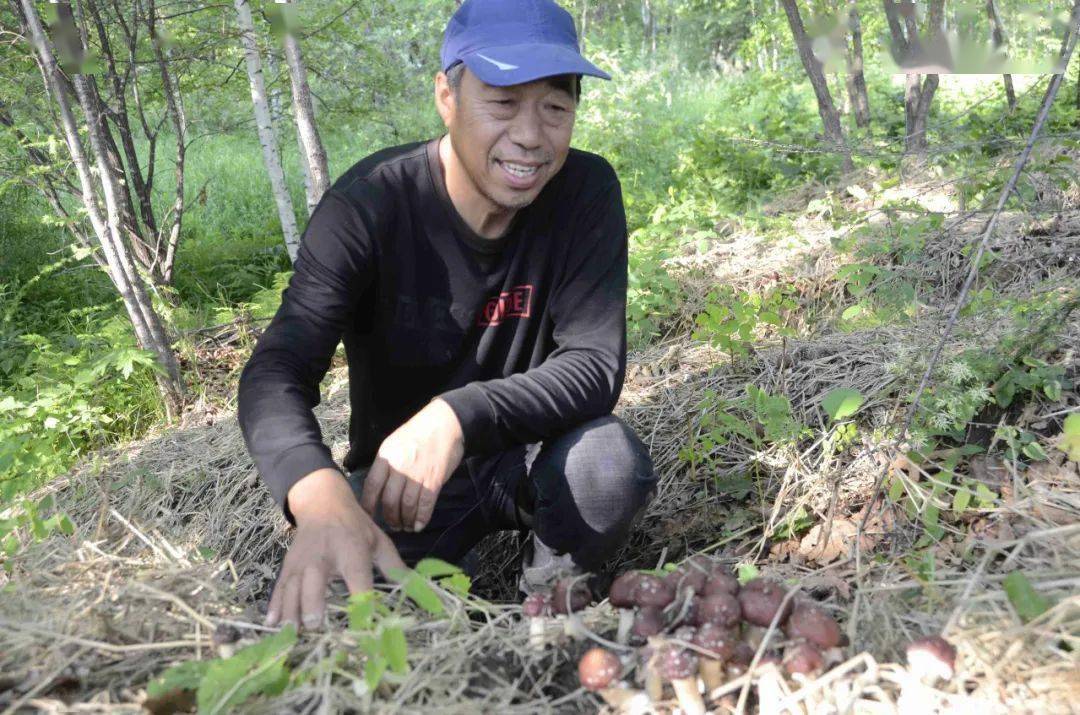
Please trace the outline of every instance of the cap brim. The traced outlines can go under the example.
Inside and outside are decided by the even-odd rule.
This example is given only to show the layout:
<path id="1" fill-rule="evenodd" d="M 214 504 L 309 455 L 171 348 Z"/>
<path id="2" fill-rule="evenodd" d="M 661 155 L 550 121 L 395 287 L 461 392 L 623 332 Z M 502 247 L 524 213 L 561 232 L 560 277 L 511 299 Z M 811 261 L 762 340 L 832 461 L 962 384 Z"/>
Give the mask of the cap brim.
<path id="1" fill-rule="evenodd" d="M 575 51 L 564 46 L 540 43 L 523 44 L 489 47 L 462 55 L 461 59 L 472 72 L 485 83 L 495 86 L 504 86 L 527 83 L 542 78 L 567 74 L 582 74 L 610 80 L 611 76 L 598 68 Z"/>

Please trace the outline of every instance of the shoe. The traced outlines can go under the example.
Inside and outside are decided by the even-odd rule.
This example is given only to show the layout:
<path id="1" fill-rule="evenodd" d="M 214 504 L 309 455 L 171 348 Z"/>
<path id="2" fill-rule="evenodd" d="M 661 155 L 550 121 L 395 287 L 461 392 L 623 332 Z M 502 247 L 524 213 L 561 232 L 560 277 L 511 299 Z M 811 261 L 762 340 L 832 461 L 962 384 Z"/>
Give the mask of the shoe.
<path id="1" fill-rule="evenodd" d="M 534 532 L 529 532 L 526 537 L 522 562 L 522 570 L 518 586 L 520 592 L 526 597 L 536 593 L 551 593 L 558 578 L 576 576 L 585 572 L 575 564 L 570 553 L 558 554 L 539 539 Z"/>

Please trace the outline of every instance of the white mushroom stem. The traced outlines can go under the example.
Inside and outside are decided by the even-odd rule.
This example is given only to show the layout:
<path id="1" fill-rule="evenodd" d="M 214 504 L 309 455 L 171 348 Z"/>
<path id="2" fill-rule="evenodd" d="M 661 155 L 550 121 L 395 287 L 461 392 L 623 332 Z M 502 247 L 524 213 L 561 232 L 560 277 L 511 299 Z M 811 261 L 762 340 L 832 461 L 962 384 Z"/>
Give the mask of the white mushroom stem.
<path id="1" fill-rule="evenodd" d="M 705 715 L 705 705 L 702 697 L 698 690 L 697 677 L 682 678 L 673 680 L 671 682 L 681 709 L 685 715 Z"/>
<path id="2" fill-rule="evenodd" d="M 643 700 L 648 703 L 647 696 L 643 691 L 631 688 L 624 683 L 619 683 L 607 688 L 601 689 L 598 693 L 604 701 L 618 712 L 626 712 L 635 702 L 639 702 Z"/>
<path id="3" fill-rule="evenodd" d="M 700 659 L 700 674 L 705 686 L 705 692 L 709 693 L 718 688 L 725 682 L 725 675 L 722 662 L 719 660 L 702 656 Z"/>
<path id="4" fill-rule="evenodd" d="M 770 663 L 761 668 L 759 667 L 755 673 L 758 679 L 758 695 L 760 715 L 778 715 L 782 712 L 781 703 L 786 695 L 782 677 L 775 664 Z"/>
<path id="5" fill-rule="evenodd" d="M 544 616 L 534 616 L 529 618 L 529 647 L 535 650 L 543 650 L 546 645 L 546 620 Z"/>
<path id="6" fill-rule="evenodd" d="M 619 622 L 616 637 L 616 641 L 620 644 L 628 644 L 629 636 L 634 620 L 634 609 L 620 608 L 619 611 Z"/>
<path id="7" fill-rule="evenodd" d="M 663 682 L 656 667 L 651 663 L 646 663 L 644 667 L 644 682 L 646 692 L 652 702 L 658 702 L 663 699 Z"/>

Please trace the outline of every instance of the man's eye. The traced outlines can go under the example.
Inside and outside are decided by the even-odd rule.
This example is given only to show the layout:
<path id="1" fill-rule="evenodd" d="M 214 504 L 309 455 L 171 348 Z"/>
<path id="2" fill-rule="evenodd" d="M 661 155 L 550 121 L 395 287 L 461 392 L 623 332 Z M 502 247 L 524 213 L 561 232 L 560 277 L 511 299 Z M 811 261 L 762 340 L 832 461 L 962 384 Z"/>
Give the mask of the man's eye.
<path id="1" fill-rule="evenodd" d="M 505 99 L 501 100 L 494 100 L 494 103 L 505 106 L 510 106 L 513 102 L 513 100 L 508 99 Z"/>
<path id="2" fill-rule="evenodd" d="M 568 111 L 565 107 L 557 105 L 549 105 L 549 108 L 555 110 L 559 112 L 564 112 Z"/>

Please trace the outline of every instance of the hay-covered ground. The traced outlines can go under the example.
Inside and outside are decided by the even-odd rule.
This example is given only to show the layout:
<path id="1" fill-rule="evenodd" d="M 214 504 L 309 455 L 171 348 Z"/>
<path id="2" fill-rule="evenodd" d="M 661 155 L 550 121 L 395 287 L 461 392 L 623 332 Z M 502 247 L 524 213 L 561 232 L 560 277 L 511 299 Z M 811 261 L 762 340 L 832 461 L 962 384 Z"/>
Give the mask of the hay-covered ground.
<path id="1" fill-rule="evenodd" d="M 794 706 L 821 713 L 844 701 L 852 712 L 894 712 L 903 672 L 902 646 L 919 635 L 941 633 L 959 649 L 957 677 L 933 692 L 934 708 L 960 713 L 1075 712 L 1080 692 L 1080 473 L 1057 446 L 1065 416 L 1080 409 L 1076 389 L 977 416 L 968 439 L 992 450 L 988 456 L 936 453 L 918 464 L 886 447 L 914 389 L 966 272 L 966 250 L 983 222 L 952 210 L 918 261 L 903 266 L 925 288 L 911 320 L 852 329 L 836 318 L 848 298 L 835 270 L 848 259 L 833 248 L 840 233 L 821 217 L 806 213 L 786 240 L 737 233 L 669 262 L 688 300 L 659 342 L 633 356 L 618 412 L 644 436 L 661 477 L 660 491 L 616 566 L 651 567 L 704 551 L 794 584 L 840 619 L 850 641 L 843 666 L 796 694 Z M 36 493 L 70 518 L 75 533 L 36 536 L 26 524 L 15 529 L 17 548 L 3 558 L 11 573 L 0 573 L 0 711 L 104 712 L 185 711 L 195 700 L 179 691 L 147 701 L 147 684 L 173 664 L 222 657 L 273 632 L 259 624 L 290 534 L 249 460 L 233 414 L 206 412 L 179 428 L 95 457 Z M 327 629 L 303 635 L 268 667 L 286 666 L 295 678 L 283 693 L 251 697 L 236 712 L 596 712 L 602 701 L 578 687 L 575 662 L 590 640 L 568 638 L 539 652 L 532 649 L 513 594 L 516 540 L 506 536 L 486 541 L 471 597 L 435 586 L 446 614 L 434 619 L 387 585 L 382 599 L 408 644 L 408 670 L 386 673 L 373 693 L 364 682 L 366 634 L 347 628 L 344 586 L 336 583 Z M 1080 285 L 1080 210 L 1074 197 L 1048 197 L 1051 213 L 1007 215 L 991 244 L 995 259 L 981 286 L 999 297 L 1076 296 Z M 759 291 L 781 284 L 794 286 L 798 307 L 786 316 L 799 334 L 783 340 L 763 331 L 748 354 L 735 360 L 691 336 L 694 317 L 715 285 Z M 992 347 L 1032 331 L 1053 335 L 1060 347 L 1042 358 L 1080 380 L 1080 311 L 1020 317 L 988 308 L 964 314 L 946 348 L 934 381 L 962 381 L 956 359 L 966 347 Z M 739 415 L 747 383 L 790 400 L 792 418 L 809 429 L 802 438 L 774 442 L 745 435 L 707 446 L 700 440 L 719 404 Z M 319 416 L 337 457 L 344 455 L 348 410 L 343 371 L 338 367 L 328 376 Z M 866 398 L 846 443 L 822 412 L 822 398 L 837 387 L 856 389 Z M 1004 458 L 994 427 L 1013 426 L 1036 434 L 1047 459 L 1026 464 Z M 884 201 L 903 191 L 911 199 L 949 203 L 948 187 L 934 191 L 926 184 L 899 186 L 892 196 L 844 197 L 844 206 L 873 220 Z M 1019 613 L 1003 583 L 1019 571 L 1045 604 L 1041 614 Z M 983 484 L 994 496 L 953 510 L 955 491 L 933 489 L 946 473 L 956 483 Z M 617 619 L 605 602 L 584 611 L 579 629 L 608 638 Z M 900 502 L 869 501 L 881 476 L 885 487 L 904 485 Z M 938 539 L 925 540 L 926 504 L 939 505 Z M 268 669 L 233 682 L 232 696 Z"/>

